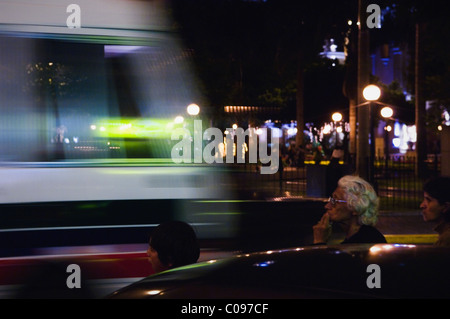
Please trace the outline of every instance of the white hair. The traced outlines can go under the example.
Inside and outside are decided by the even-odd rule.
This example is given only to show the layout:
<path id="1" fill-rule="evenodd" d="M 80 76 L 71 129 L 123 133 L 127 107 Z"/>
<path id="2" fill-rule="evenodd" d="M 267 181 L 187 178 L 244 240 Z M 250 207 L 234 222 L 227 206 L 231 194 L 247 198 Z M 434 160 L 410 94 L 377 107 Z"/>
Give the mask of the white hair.
<path id="1" fill-rule="evenodd" d="M 347 207 L 351 210 L 357 212 L 359 217 L 359 223 L 361 224 L 374 226 L 378 219 L 379 200 L 373 187 L 365 180 L 357 176 L 352 175 L 348 175 L 341 178 L 338 182 L 338 186 L 344 190 L 344 198 L 347 202 Z"/>

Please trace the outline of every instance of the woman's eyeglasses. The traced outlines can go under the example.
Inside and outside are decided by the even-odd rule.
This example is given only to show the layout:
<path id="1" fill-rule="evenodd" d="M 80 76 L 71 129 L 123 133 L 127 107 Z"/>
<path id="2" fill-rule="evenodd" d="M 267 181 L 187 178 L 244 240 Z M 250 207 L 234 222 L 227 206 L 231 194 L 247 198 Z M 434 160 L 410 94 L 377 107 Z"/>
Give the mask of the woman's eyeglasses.
<path id="1" fill-rule="evenodd" d="M 332 204 L 331 205 L 335 206 L 337 202 L 338 203 L 345 203 L 348 201 L 336 199 L 332 197 L 329 197 L 328 202 Z"/>

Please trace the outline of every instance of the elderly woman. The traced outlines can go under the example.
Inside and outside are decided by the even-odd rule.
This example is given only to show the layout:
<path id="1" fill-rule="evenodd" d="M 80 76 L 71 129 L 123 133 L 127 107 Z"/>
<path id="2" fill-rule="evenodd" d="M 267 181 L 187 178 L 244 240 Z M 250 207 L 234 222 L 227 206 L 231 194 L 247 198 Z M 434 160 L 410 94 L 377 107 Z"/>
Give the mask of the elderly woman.
<path id="1" fill-rule="evenodd" d="M 376 224 L 378 215 L 378 198 L 375 191 L 371 185 L 360 177 L 348 175 L 341 178 L 338 182 L 338 186 L 329 199 L 325 206 L 326 212 L 321 219 L 313 228 L 314 240 L 314 244 L 325 244 L 331 236 L 332 227 L 331 222 L 339 224 L 343 229 L 346 235 L 343 244 L 348 243 L 386 243 L 386 238 L 373 226 Z"/>

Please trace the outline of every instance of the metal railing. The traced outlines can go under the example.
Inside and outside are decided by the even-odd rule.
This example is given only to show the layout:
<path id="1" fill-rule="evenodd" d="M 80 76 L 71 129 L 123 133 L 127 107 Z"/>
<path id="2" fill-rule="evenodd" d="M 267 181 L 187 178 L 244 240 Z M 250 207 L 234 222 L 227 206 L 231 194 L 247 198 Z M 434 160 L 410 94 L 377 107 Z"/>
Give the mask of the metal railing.
<path id="1" fill-rule="evenodd" d="M 416 158 L 411 156 L 403 156 L 394 155 L 386 157 L 375 157 L 375 184 L 380 200 L 380 208 L 387 210 L 418 209 L 423 199 L 423 184 L 426 178 L 419 177 L 417 171 L 417 165 Z M 440 174 L 440 156 L 433 155 L 428 157 L 426 164 L 427 172 L 425 175 L 428 177 L 437 176 Z"/>
<path id="2" fill-rule="evenodd" d="M 315 197 L 329 197 L 327 185 L 330 181 L 327 176 L 335 170 L 327 165 L 320 165 L 308 164 L 300 167 L 294 166 L 283 167 L 275 174 L 260 174 L 260 164 L 235 164 L 232 169 L 235 177 L 234 184 L 239 191 L 261 195 L 267 197 L 311 196 L 311 188 L 323 185 L 322 189 L 316 190 Z M 424 178 L 418 177 L 415 157 L 407 156 L 392 155 L 387 157 L 376 157 L 374 163 L 375 180 L 374 184 L 380 199 L 380 209 L 392 211 L 413 210 L 418 210 L 423 197 L 423 186 Z M 429 155 L 427 162 L 427 177 L 440 175 L 440 155 Z"/>

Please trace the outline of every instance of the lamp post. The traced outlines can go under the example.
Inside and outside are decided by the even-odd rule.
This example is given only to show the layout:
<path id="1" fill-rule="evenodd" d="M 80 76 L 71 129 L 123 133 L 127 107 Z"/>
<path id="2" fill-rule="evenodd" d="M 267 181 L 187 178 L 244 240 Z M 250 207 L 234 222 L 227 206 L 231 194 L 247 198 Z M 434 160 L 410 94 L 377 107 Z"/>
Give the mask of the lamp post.
<path id="1" fill-rule="evenodd" d="M 391 118 L 393 114 L 393 110 L 385 104 L 377 101 L 381 95 L 381 90 L 375 85 L 369 85 L 364 88 L 363 92 L 363 96 L 365 99 L 367 101 L 356 106 L 359 107 L 364 105 L 368 105 L 369 127 L 370 142 L 369 149 L 369 159 L 367 167 L 367 176 L 368 180 L 374 187 L 377 191 L 377 186 L 375 182 L 375 129 L 374 131 L 375 125 L 376 117 L 373 111 L 374 107 L 378 104 L 384 106 L 380 112 L 381 116 L 386 119 Z M 387 156 L 386 159 L 387 162 Z"/>
<path id="2" fill-rule="evenodd" d="M 370 139 L 369 162 L 368 168 L 369 172 L 368 177 L 369 175 L 369 182 L 375 186 L 374 169 L 375 149 L 374 122 L 375 120 L 373 114 L 373 103 L 378 100 L 381 94 L 381 91 L 378 86 L 374 85 L 369 85 L 364 88 L 363 93 L 364 97 L 368 103 L 369 111 L 370 123 L 369 129 Z"/>
<path id="3" fill-rule="evenodd" d="M 191 103 L 186 107 L 186 111 L 190 118 L 189 121 L 189 125 L 192 125 L 193 133 L 195 137 L 196 135 L 197 134 L 202 134 L 201 121 L 199 126 L 197 122 L 196 118 L 200 111 L 200 107 L 196 104 L 195 103 Z M 203 149 L 203 143 L 204 143 L 203 139 L 200 140 L 196 139 L 194 141 L 194 154 L 199 154 L 196 152 L 201 152 Z M 193 155 L 194 157 L 194 163 L 196 160 L 195 155 Z"/>
<path id="4" fill-rule="evenodd" d="M 392 129 L 392 128 L 389 124 L 389 120 L 393 115 L 393 110 L 390 106 L 386 106 L 382 108 L 380 112 L 381 116 L 385 119 L 386 123 L 386 124 L 384 128 L 384 144 L 385 168 L 384 166 L 385 174 L 386 179 L 388 176 L 388 172 L 389 152 L 389 133 Z"/>

